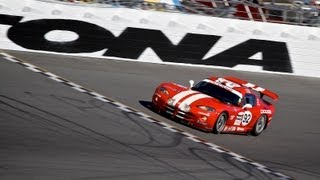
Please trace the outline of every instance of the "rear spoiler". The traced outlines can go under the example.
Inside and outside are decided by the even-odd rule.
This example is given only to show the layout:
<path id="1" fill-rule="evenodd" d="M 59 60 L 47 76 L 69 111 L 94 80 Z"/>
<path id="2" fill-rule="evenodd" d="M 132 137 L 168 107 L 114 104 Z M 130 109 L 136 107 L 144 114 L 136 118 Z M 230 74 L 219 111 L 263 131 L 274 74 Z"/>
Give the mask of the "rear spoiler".
<path id="1" fill-rule="evenodd" d="M 261 96 L 265 95 L 269 97 L 275 101 L 277 101 L 279 97 L 277 94 L 269 90 L 263 88 L 256 85 L 240 79 L 233 77 L 227 76 L 229 77 L 224 77 L 224 79 L 228 80 L 241 85 L 249 88 L 259 92 L 261 95 Z"/>

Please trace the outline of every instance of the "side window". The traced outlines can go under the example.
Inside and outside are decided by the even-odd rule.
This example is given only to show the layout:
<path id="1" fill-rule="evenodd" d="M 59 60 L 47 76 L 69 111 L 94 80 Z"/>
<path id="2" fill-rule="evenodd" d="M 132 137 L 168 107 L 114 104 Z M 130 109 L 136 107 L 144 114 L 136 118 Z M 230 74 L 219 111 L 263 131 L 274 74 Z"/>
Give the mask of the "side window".
<path id="1" fill-rule="evenodd" d="M 244 104 L 251 104 L 252 106 L 256 106 L 256 96 L 252 94 L 245 94 L 244 100 Z"/>

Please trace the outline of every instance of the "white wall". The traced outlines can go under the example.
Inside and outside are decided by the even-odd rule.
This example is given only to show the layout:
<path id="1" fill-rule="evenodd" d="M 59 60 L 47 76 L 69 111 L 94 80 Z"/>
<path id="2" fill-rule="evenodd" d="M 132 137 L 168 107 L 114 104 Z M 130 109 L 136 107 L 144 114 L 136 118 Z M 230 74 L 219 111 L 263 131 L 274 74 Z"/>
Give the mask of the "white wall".
<path id="1" fill-rule="evenodd" d="M 31 0 L 0 0 L 0 14 L 16 15 L 23 16 L 22 22 L 37 19 L 70 19 L 79 20 L 92 23 L 102 27 L 113 33 L 115 36 L 119 36 L 127 27 L 132 27 L 161 30 L 176 46 L 187 33 L 204 34 L 213 35 L 222 37 L 207 53 L 203 59 L 213 56 L 249 39 L 254 39 L 286 42 L 292 67 L 292 74 L 298 75 L 320 77 L 320 28 L 256 22 L 230 19 L 181 14 L 177 13 L 169 13 L 119 8 L 111 8 L 80 6 L 76 6 L 61 4 L 49 3 Z M 22 50 L 29 51 L 31 50 L 22 47 L 11 41 L 7 36 L 8 29 L 12 26 L 2 24 L 0 27 L 0 48 L 5 49 Z M 153 50 L 149 48 L 137 59 L 141 61 L 161 63 L 166 63 L 157 56 Z M 56 39 L 56 41 L 66 40 L 76 38 L 76 34 L 69 33 L 68 35 L 56 33 L 51 34 L 51 38 Z M 248 65 L 239 65 L 233 68 L 235 69 L 253 71 L 263 71 L 261 67 Z M 106 49 L 101 51 L 90 53 L 77 53 L 81 55 L 97 57 L 102 57 Z M 259 53 L 252 59 L 263 59 L 263 54 Z"/>

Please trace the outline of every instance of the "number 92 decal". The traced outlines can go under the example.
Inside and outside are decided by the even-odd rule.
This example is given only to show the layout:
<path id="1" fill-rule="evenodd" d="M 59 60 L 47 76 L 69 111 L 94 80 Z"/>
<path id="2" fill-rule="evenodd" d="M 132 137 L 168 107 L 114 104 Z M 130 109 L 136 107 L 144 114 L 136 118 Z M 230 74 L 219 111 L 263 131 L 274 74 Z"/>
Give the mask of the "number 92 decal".
<path id="1" fill-rule="evenodd" d="M 245 126 L 249 124 L 252 118 L 252 113 L 249 111 L 245 111 L 242 118 L 242 123 L 241 121 L 243 127 L 244 126 Z"/>
<path id="2" fill-rule="evenodd" d="M 243 112 L 239 112 L 239 114 L 238 114 L 236 119 L 234 123 L 234 125 L 238 126 L 243 125 L 241 126 L 245 126 L 249 124 L 252 118 L 252 113 L 249 111 L 245 111 Z"/>

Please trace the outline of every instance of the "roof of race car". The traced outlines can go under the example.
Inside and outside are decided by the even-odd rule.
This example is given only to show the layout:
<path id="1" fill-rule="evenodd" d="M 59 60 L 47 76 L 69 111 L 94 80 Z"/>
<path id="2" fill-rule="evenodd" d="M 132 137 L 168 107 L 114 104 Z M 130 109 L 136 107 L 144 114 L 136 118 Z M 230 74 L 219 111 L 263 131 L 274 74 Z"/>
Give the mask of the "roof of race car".
<path id="1" fill-rule="evenodd" d="M 271 91 L 258 86 L 243 80 L 233 77 L 222 77 L 224 78 L 218 77 L 214 77 L 214 76 L 204 80 L 205 81 L 212 83 L 226 89 L 242 98 L 245 94 L 249 93 L 253 93 L 253 90 L 258 92 L 264 95 L 268 96 L 274 100 L 276 100 L 278 99 L 278 95 Z"/>
<path id="2" fill-rule="evenodd" d="M 214 84 L 215 85 L 227 90 L 238 96 L 242 98 L 243 96 L 243 94 L 239 88 L 240 87 L 234 87 L 233 84 L 227 83 L 224 82 L 226 81 L 221 81 L 226 79 L 218 78 L 214 78 L 216 79 L 210 78 L 208 79 L 204 79 L 203 81 Z"/>
<path id="3" fill-rule="evenodd" d="M 209 77 L 211 78 L 205 79 L 203 81 L 211 83 L 227 90 L 233 93 L 242 98 L 244 94 L 249 93 L 251 93 L 251 91 L 247 88 L 243 86 L 229 81 L 223 78 L 213 77 Z"/>

